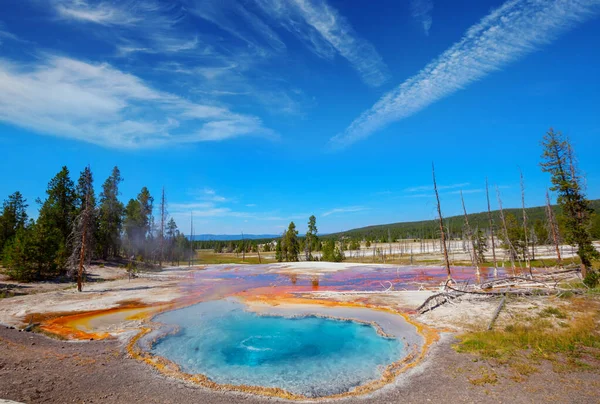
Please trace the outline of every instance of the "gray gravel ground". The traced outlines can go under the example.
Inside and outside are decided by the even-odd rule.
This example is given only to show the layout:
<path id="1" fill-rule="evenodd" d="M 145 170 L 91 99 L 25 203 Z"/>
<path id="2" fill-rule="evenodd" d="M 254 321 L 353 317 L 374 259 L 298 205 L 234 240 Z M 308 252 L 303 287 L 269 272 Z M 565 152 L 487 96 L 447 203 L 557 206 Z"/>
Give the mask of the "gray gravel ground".
<path id="1" fill-rule="evenodd" d="M 284 400 L 209 390 L 164 377 L 145 364 L 127 357 L 122 343 L 115 341 L 66 342 L 48 338 L 44 336 L 0 327 L 0 399 L 37 403 L 47 402 L 108 403 L 253 403 L 280 402 Z M 455 353 L 451 346 L 453 337 L 446 335 L 430 351 L 426 360 L 420 365 L 404 374 L 394 383 L 370 395 L 334 401 L 342 403 L 483 403 L 487 402 L 524 403 L 600 403 L 600 376 L 595 372 L 555 373 L 550 365 L 542 365 L 541 371 L 530 376 L 525 381 L 515 382 L 510 377 L 510 369 L 502 367 L 492 368 L 490 364 L 469 355 Z M 474 385 L 471 380 L 487 372 L 497 373 L 498 381 L 493 384 Z"/>

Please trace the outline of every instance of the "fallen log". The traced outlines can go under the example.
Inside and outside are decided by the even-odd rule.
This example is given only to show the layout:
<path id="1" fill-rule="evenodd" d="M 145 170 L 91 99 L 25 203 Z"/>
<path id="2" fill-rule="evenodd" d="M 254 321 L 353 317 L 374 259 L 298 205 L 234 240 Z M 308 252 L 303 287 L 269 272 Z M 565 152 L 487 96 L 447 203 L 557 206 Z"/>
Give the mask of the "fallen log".
<path id="1" fill-rule="evenodd" d="M 510 289 L 507 289 L 499 305 L 495 311 L 492 317 L 488 326 L 487 331 L 492 330 L 493 326 L 501 311 L 505 304 L 507 296 Z"/>

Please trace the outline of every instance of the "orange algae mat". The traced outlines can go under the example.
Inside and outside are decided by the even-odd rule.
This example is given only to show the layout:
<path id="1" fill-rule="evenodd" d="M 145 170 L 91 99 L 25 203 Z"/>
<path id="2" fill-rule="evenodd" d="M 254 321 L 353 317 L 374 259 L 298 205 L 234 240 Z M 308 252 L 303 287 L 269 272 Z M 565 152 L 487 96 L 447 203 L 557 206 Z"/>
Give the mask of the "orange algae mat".
<path id="1" fill-rule="evenodd" d="M 291 303 L 299 300 L 305 303 L 332 305 L 349 305 L 366 306 L 359 301 L 343 303 L 324 300 L 302 299 L 301 294 L 305 292 L 322 291 L 381 291 L 393 284 L 394 290 L 417 290 L 424 287 L 436 287 L 445 281 L 446 277 L 445 269 L 440 267 L 430 267 L 365 265 L 353 266 L 349 264 L 336 271 L 319 271 L 318 265 L 301 273 L 278 265 L 243 265 L 209 266 L 182 279 L 179 285 L 185 296 L 168 304 L 146 305 L 140 302 L 125 301 L 128 296 L 124 296 L 124 304 L 119 307 L 80 313 L 58 313 L 43 321 L 41 327 L 45 331 L 60 335 L 69 339 L 105 339 L 112 335 L 105 330 L 112 325 L 135 320 L 146 320 L 161 312 L 207 300 L 215 300 L 236 295 L 250 300 L 257 299 L 275 304 L 287 301 Z M 473 268 L 453 268 L 453 278 L 458 281 L 474 280 L 475 272 Z M 483 281 L 492 277 L 492 270 L 483 269 L 479 281 Z M 118 332 L 114 327 L 111 331 Z"/>

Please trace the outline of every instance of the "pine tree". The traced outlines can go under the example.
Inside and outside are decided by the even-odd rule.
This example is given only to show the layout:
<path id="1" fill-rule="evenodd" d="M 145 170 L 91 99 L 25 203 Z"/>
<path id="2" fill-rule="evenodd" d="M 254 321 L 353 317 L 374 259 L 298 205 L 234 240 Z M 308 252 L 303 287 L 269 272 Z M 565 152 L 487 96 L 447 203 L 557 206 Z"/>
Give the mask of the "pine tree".
<path id="1" fill-rule="evenodd" d="M 2 255 L 2 251 L 5 245 L 16 235 L 18 230 L 26 227 L 28 217 L 26 210 L 28 206 L 25 199 L 19 191 L 17 191 L 8 197 L 8 199 L 3 202 L 2 209 L 0 216 L 0 258 Z"/>
<path id="2" fill-rule="evenodd" d="M 275 257 L 277 261 L 277 262 L 281 262 L 284 260 L 284 256 L 282 246 L 282 240 L 280 239 L 278 239 L 276 243 L 275 253 L 276 251 Z"/>
<path id="3" fill-rule="evenodd" d="M 73 223 L 77 213 L 77 193 L 74 184 L 69 175 L 69 171 L 66 166 L 49 182 L 46 192 L 47 198 L 42 204 L 37 222 L 36 231 L 39 232 L 40 239 L 43 244 L 42 248 L 48 252 L 43 255 L 44 259 L 50 260 L 41 266 L 50 272 L 45 275 L 53 275 L 63 272 L 66 266 L 68 255 L 68 245 Z"/>
<path id="4" fill-rule="evenodd" d="M 299 257 L 300 247 L 298 239 L 298 232 L 294 223 L 295 222 L 290 222 L 289 226 L 284 238 L 284 254 L 286 262 L 295 262 L 299 261 Z"/>
<path id="5" fill-rule="evenodd" d="M 12 279 L 23 281 L 31 281 L 42 278 L 42 274 L 47 272 L 46 266 L 51 262 L 51 258 L 43 257 L 44 253 L 48 254 L 48 250 L 45 250 L 40 242 L 40 238 L 42 232 L 37 231 L 35 223 L 29 226 L 18 229 L 15 235 L 6 244 L 3 250 L 3 258 L 2 263 L 6 270 L 7 275 Z"/>
<path id="6" fill-rule="evenodd" d="M 318 241 L 317 234 L 318 232 L 316 224 L 316 217 L 312 214 L 309 219 L 307 232 L 305 239 L 305 257 L 308 262 L 313 260 L 312 252 L 315 248 Z"/>
<path id="7" fill-rule="evenodd" d="M 139 255 L 143 247 L 145 239 L 145 224 L 143 216 L 141 212 L 141 206 L 138 200 L 134 199 L 130 199 L 125 208 L 125 215 L 123 224 L 126 241 L 126 251 L 128 255 Z"/>
<path id="8" fill-rule="evenodd" d="M 119 186 L 123 179 L 118 168 L 115 165 L 110 176 L 106 180 L 102 186 L 102 191 L 100 194 L 100 199 L 98 217 L 97 244 L 99 252 L 103 259 L 119 256 L 121 245 L 122 219 L 124 211 L 124 206 L 119 200 Z"/>
<path id="9" fill-rule="evenodd" d="M 149 257 L 153 226 L 153 217 L 152 213 L 154 200 L 147 188 L 143 187 L 138 195 L 136 199 L 131 199 L 126 206 L 125 211 L 124 227 L 128 246 L 127 250 L 128 254 L 141 255 L 145 260 Z"/>
<path id="10" fill-rule="evenodd" d="M 166 230 L 167 255 L 172 262 L 173 260 L 173 256 L 175 244 L 175 238 L 177 234 L 178 228 L 177 230 L 177 225 L 174 219 L 170 218 L 169 222 L 167 223 Z"/>
<path id="11" fill-rule="evenodd" d="M 336 259 L 336 250 L 335 241 L 332 239 L 327 239 L 324 243 L 322 249 L 322 260 L 325 261 L 334 262 Z"/>
<path id="12" fill-rule="evenodd" d="M 95 195 L 93 185 L 93 175 L 89 166 L 82 172 L 78 182 L 77 193 L 79 201 L 78 214 L 73 223 L 73 227 L 69 242 L 71 253 L 69 260 L 69 266 L 71 277 L 76 275 L 77 283 L 77 290 L 81 293 L 83 279 L 85 272 L 85 267 L 90 263 L 92 256 L 96 223 L 96 216 Z"/>
<path id="13" fill-rule="evenodd" d="M 565 240 L 570 244 L 578 247 L 577 253 L 581 260 L 581 270 L 584 278 L 591 269 L 592 259 L 600 257 L 598 251 L 594 248 L 589 230 L 590 224 L 591 210 L 582 185 L 581 177 L 578 170 L 572 146 L 569 141 L 560 132 L 556 132 L 551 128 L 544 137 L 542 141 L 543 150 L 541 167 L 543 172 L 550 173 L 552 185 L 550 189 L 558 193 L 558 204 L 562 210 L 565 220 Z"/>

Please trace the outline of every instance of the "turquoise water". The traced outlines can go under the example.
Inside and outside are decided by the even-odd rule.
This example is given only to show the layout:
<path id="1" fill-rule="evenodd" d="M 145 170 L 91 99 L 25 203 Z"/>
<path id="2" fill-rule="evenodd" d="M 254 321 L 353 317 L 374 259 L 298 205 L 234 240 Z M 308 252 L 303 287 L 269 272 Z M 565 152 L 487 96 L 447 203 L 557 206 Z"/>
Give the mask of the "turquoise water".
<path id="1" fill-rule="evenodd" d="M 202 303 L 156 316 L 155 321 L 180 327 L 179 333 L 162 338 L 152 348 L 153 353 L 167 358 L 180 365 L 185 372 L 204 374 L 217 383 L 224 384 L 278 387 L 291 392 L 311 397 L 325 396 L 347 391 L 368 381 L 379 379 L 384 368 L 405 355 L 404 345 L 399 339 L 381 337 L 372 326 L 354 322 L 312 317 L 295 318 L 257 315 L 243 310 L 244 306 L 234 301 L 218 301 Z"/>

